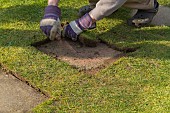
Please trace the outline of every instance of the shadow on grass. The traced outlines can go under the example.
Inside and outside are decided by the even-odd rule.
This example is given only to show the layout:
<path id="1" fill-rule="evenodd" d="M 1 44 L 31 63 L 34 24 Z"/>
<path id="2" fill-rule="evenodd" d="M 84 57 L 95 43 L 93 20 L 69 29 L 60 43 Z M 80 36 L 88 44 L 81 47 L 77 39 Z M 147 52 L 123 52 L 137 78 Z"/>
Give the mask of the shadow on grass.
<path id="1" fill-rule="evenodd" d="M 1 14 L 0 22 L 5 22 L 9 23 L 7 22 L 19 21 L 34 22 L 39 22 L 41 16 L 43 15 L 44 7 L 38 4 L 34 4 L 32 5 L 18 5 L 7 8 L 0 9 L 0 16 Z"/>
<path id="2" fill-rule="evenodd" d="M 42 33 L 42 32 L 34 30 L 24 30 L 8 29 L 0 29 L 0 35 L 1 33 L 0 40 L 0 46 L 5 47 L 12 46 L 16 46 L 23 47 L 28 46 L 35 42 L 43 39 L 44 38 L 45 38 L 43 34 Z"/>
<path id="3" fill-rule="evenodd" d="M 38 4 L 34 4 L 32 5 L 18 5 L 7 8 L 0 8 L 0 13 L 1 19 L 0 17 L 0 22 L 6 22 L 6 23 L 19 21 L 34 22 L 39 22 L 42 18 L 44 14 L 44 12 L 45 6 L 43 6 Z M 74 8 L 68 7 L 61 7 L 62 13 L 62 14 L 63 19 L 68 19 L 69 17 L 70 21 L 76 18 L 75 13 L 77 13 L 78 10 Z"/>

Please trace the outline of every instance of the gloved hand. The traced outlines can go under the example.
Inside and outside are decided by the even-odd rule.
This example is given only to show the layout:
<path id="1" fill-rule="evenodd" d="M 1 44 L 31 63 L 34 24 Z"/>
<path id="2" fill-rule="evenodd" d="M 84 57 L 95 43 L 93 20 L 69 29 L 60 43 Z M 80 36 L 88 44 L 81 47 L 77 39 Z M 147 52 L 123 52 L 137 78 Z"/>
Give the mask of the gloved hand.
<path id="1" fill-rule="evenodd" d="M 72 39 L 73 41 L 77 41 L 79 34 L 83 32 L 84 30 L 91 29 L 95 28 L 96 24 L 94 23 L 93 22 L 93 21 L 89 14 L 88 13 L 86 14 L 82 17 L 76 20 L 69 23 L 68 25 L 64 26 L 64 29 L 62 33 L 62 36 L 65 37 Z"/>
<path id="2" fill-rule="evenodd" d="M 43 18 L 40 22 L 40 28 L 47 37 L 51 40 L 60 39 L 61 35 L 61 24 L 60 19 L 59 19 L 61 15 L 61 11 L 60 10 L 57 6 L 50 5 L 45 8 L 45 13 Z"/>

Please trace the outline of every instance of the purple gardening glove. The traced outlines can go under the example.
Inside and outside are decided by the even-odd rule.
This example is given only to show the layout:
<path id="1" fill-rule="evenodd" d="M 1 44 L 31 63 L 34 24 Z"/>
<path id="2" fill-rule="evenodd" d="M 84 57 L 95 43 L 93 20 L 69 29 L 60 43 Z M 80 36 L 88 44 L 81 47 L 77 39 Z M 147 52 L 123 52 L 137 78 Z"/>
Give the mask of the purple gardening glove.
<path id="1" fill-rule="evenodd" d="M 40 28 L 49 39 L 52 40 L 58 39 L 58 41 L 61 37 L 61 24 L 60 19 L 59 19 L 61 15 L 61 11 L 60 10 L 57 6 L 50 5 L 45 8 L 45 13 L 43 18 L 40 23 Z"/>
<path id="2" fill-rule="evenodd" d="M 93 24 L 92 19 L 88 13 L 86 14 L 82 17 L 74 21 L 72 21 L 67 25 L 65 26 L 63 32 L 62 31 L 62 36 L 65 37 L 72 39 L 73 41 L 77 41 L 78 37 L 80 34 L 81 33 L 85 30 L 95 28 L 96 24 Z"/>

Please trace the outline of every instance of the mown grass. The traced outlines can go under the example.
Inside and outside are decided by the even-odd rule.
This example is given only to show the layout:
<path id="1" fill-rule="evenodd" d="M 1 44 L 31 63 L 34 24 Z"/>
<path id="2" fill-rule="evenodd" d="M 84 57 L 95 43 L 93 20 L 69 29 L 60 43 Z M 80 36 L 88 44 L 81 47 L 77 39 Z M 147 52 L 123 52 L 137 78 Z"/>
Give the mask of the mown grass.
<path id="1" fill-rule="evenodd" d="M 103 113 L 108 112 L 159 112 L 166 113 L 170 112 L 170 76 L 170 27 L 166 26 L 152 26 L 139 29 L 127 26 L 126 24 L 126 20 L 129 16 L 130 10 L 123 8 L 114 14 L 104 19 L 97 23 L 97 29 L 84 33 L 91 38 L 99 38 L 117 46 L 118 47 L 140 47 L 137 51 L 128 54 L 128 57 L 124 57 L 101 71 L 94 75 L 89 75 L 78 71 L 69 66 L 67 63 L 56 60 L 38 50 L 30 45 L 35 42 L 40 41 L 46 38 L 39 29 L 39 22 L 42 18 L 44 9 L 47 4 L 47 0 L 22 0 L 24 1 L 16 0 L 0 0 L 0 15 L 0 64 L 10 70 L 19 74 L 36 87 L 48 93 L 52 98 L 33 109 L 33 112 L 42 113 L 65 112 L 99 112 Z M 87 1 L 71 0 L 67 1 L 61 1 L 60 6 L 62 10 L 62 22 L 65 22 L 73 20 L 77 18 L 76 12 L 79 8 L 87 3 Z M 159 0 L 161 4 L 169 6 L 169 0 Z"/>

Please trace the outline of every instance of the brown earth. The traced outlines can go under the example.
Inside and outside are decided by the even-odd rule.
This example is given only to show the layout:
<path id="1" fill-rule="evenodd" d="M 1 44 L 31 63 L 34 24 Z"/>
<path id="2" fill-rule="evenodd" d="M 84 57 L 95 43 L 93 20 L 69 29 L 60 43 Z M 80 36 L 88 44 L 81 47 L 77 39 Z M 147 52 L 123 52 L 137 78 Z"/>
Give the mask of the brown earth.
<path id="1" fill-rule="evenodd" d="M 97 46 L 95 47 L 90 47 L 84 46 L 77 42 L 62 40 L 60 41 L 52 41 L 45 44 L 42 44 L 37 47 L 40 51 L 42 51 L 47 54 L 60 60 L 66 62 L 72 66 L 81 70 L 90 70 L 100 68 L 110 64 L 117 60 L 120 56 L 123 56 L 121 52 L 114 50 L 113 49 L 108 47 L 106 44 L 102 43 L 97 43 Z"/>

